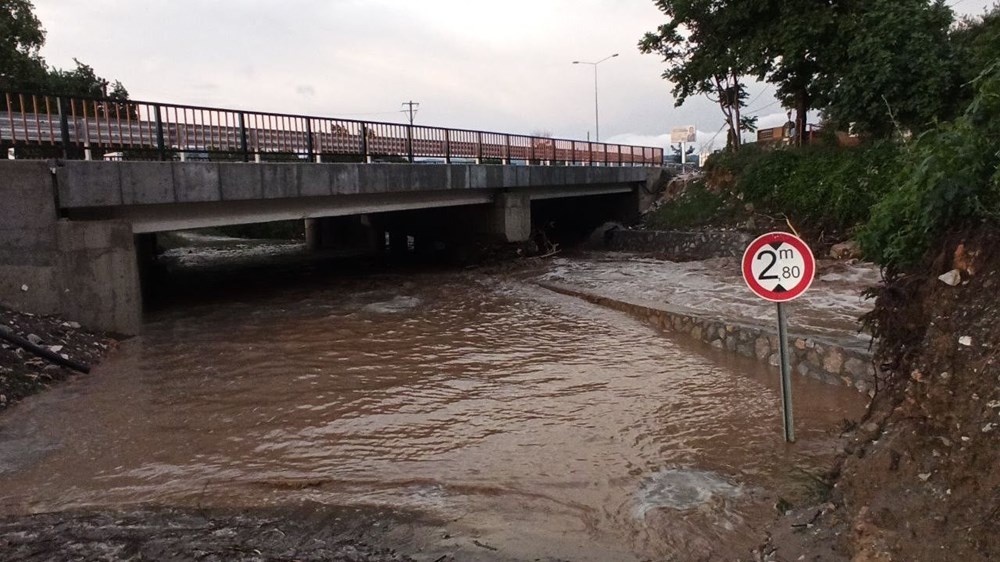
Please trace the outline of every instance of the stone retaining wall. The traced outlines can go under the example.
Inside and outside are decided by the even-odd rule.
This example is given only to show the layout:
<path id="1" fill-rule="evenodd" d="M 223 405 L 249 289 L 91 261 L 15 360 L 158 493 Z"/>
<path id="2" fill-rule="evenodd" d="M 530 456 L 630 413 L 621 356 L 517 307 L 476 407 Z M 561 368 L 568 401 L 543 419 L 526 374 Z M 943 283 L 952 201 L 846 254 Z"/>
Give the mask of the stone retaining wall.
<path id="1" fill-rule="evenodd" d="M 643 320 L 663 331 L 680 333 L 718 349 L 766 362 L 777 368 L 780 360 L 776 329 L 728 322 L 718 319 L 706 318 L 687 312 L 663 309 L 604 297 L 565 286 L 549 283 L 539 283 L 545 288 L 563 294 L 580 298 L 589 302 L 624 312 Z M 876 372 L 869 352 L 863 348 L 848 347 L 822 338 L 790 334 L 791 347 L 790 360 L 793 371 L 802 376 L 808 376 L 830 384 L 850 386 L 869 396 L 874 394 Z"/>
<path id="2" fill-rule="evenodd" d="M 657 231 L 616 229 L 608 232 L 605 238 L 606 248 L 615 251 L 652 253 L 672 261 L 700 260 L 718 257 L 741 257 L 754 236 L 747 233 L 735 231 Z"/>

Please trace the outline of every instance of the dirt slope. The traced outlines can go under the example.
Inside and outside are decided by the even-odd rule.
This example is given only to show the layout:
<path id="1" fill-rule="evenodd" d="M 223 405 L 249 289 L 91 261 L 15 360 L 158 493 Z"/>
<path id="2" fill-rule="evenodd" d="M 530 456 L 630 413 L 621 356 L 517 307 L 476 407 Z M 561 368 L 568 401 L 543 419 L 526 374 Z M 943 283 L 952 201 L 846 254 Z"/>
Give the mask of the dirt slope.
<path id="1" fill-rule="evenodd" d="M 79 324 L 54 317 L 45 317 L 14 311 L 0 306 L 0 329 L 9 329 L 11 333 L 22 338 L 32 340 L 45 349 L 82 364 L 95 365 L 118 343 L 107 335 L 94 333 L 82 328 Z M 46 388 L 51 384 L 73 375 L 73 371 L 42 359 L 7 341 L 0 339 L 0 412 L 4 411 L 7 407 L 28 395 Z"/>
<path id="2" fill-rule="evenodd" d="M 874 317 L 880 337 L 878 358 L 890 369 L 870 411 L 845 450 L 830 503 L 794 512 L 776 527 L 770 544 L 755 557 L 759 560 L 956 561 L 1000 560 L 1000 319 L 1000 230 L 982 228 L 950 239 L 922 271 L 893 279 L 880 289 Z M 957 269 L 963 281 L 955 287 L 944 283 L 938 276 Z"/>

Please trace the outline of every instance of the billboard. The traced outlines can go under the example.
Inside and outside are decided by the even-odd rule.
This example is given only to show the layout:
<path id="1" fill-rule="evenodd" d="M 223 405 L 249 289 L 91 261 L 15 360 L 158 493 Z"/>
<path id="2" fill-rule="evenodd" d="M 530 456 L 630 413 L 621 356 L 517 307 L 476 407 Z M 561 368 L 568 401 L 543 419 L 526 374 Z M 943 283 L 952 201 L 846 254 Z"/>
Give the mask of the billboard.
<path id="1" fill-rule="evenodd" d="M 696 142 L 696 128 L 693 126 L 687 126 L 689 127 L 672 128 L 670 134 L 672 143 L 681 143 L 686 142 L 691 143 Z"/>

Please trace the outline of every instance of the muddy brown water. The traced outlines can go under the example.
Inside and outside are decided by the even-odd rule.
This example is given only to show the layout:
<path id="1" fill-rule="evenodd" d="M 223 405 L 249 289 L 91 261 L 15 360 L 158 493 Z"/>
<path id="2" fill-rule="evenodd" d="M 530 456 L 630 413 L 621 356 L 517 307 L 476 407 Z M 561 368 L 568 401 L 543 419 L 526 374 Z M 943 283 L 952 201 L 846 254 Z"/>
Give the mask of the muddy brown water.
<path id="1" fill-rule="evenodd" d="M 230 298 L 173 307 L 150 316 L 143 335 L 126 343 L 92 374 L 25 401 L 0 419 L 0 515 L 139 505 L 238 507 L 284 506 L 309 503 L 403 508 L 448 522 L 446 538 L 463 537 L 504 559 L 631 560 L 714 560 L 745 555 L 774 516 L 778 498 L 801 502 L 819 491 L 816 480 L 834 457 L 838 422 L 860 415 L 864 403 L 856 392 L 796 378 L 794 389 L 798 444 L 782 443 L 777 374 L 769 368 L 663 335 L 633 318 L 545 290 L 520 277 L 469 272 L 409 272 L 297 282 L 287 277 L 278 291 L 234 292 Z"/>

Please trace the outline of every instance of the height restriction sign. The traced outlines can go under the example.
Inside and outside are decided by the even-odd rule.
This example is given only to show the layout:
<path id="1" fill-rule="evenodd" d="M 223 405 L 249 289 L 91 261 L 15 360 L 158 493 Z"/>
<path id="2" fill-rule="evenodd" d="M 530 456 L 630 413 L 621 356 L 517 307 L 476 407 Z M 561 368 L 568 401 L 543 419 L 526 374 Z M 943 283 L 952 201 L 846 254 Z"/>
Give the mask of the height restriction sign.
<path id="1" fill-rule="evenodd" d="M 748 287 L 761 298 L 778 303 L 792 300 L 802 295 L 812 283 L 815 273 L 815 260 L 809 247 L 799 238 L 791 234 L 782 232 L 773 232 L 758 237 L 747 247 L 742 260 L 742 270 L 744 279 Z"/>

